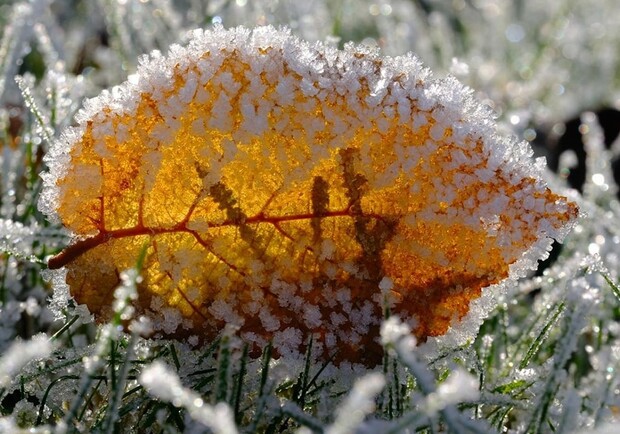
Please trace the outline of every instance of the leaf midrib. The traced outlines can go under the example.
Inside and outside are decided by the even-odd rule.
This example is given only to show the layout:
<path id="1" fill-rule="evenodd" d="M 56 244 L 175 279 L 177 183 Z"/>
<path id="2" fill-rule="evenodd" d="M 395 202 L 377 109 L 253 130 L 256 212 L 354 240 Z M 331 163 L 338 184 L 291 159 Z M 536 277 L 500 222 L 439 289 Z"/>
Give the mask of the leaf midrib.
<path id="1" fill-rule="evenodd" d="M 111 230 L 102 230 L 98 233 L 89 237 L 81 239 L 65 248 L 58 254 L 48 260 L 48 269 L 58 269 L 67 265 L 85 253 L 111 240 L 144 235 L 158 235 L 172 233 L 191 233 L 201 242 L 199 232 L 188 227 L 189 220 L 185 220 L 171 227 L 151 227 L 140 224 L 133 227 Z M 228 219 L 221 222 L 207 222 L 207 228 L 214 228 L 261 224 L 271 224 L 275 226 L 283 222 L 301 220 L 309 220 L 317 218 L 327 218 L 346 217 L 355 218 L 364 217 L 383 221 L 386 217 L 372 213 L 366 213 L 362 215 L 352 212 L 351 206 L 341 210 L 326 211 L 319 214 L 315 213 L 307 213 L 279 216 L 269 216 L 262 212 L 240 222 Z"/>

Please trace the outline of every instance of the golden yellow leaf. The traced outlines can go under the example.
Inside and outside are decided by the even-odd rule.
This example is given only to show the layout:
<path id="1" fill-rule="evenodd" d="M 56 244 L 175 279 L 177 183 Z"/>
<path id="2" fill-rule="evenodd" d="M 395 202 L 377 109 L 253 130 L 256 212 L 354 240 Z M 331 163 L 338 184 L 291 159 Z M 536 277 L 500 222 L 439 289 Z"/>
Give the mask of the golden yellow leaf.
<path id="1" fill-rule="evenodd" d="M 471 300 L 479 297 L 482 289 L 530 269 L 553 237 L 561 237 L 578 214 L 576 205 L 550 191 L 543 183 L 525 145 L 499 139 L 489 115 L 471 99 L 470 91 L 451 79 L 435 80 L 413 56 L 387 58 L 365 47 L 349 46 L 343 51 L 320 44 L 303 43 L 285 31 L 270 28 L 196 31 L 186 48 L 175 46 L 166 57 L 153 53 L 126 83 L 87 103 L 77 123 L 52 150 L 42 206 L 77 236 L 75 242 L 49 261 L 50 268 L 66 267 L 71 294 L 102 321 L 110 317 L 112 295 L 122 270 L 133 266 L 144 244 L 148 247 L 137 306 L 139 313 L 150 316 L 162 336 L 213 339 L 229 322 L 238 326 L 242 337 L 258 352 L 270 339 L 280 356 L 301 354 L 310 332 L 315 336 L 313 352 L 320 357 L 374 365 L 382 361 L 378 333 L 385 309 L 410 321 L 419 339 L 443 335 L 469 312 Z"/>

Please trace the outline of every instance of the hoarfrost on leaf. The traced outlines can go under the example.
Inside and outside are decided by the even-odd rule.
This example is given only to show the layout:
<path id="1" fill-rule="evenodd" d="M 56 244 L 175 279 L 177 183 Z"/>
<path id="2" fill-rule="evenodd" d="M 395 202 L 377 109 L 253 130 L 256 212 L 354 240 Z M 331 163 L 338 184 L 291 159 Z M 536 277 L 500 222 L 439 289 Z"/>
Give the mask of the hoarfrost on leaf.
<path id="1" fill-rule="evenodd" d="M 167 57 L 157 54 L 143 59 L 132 79 L 88 102 L 77 116 L 78 125 L 63 132 L 46 157 L 50 164 L 40 208 L 75 234 L 75 241 L 49 262 L 50 268 L 67 268 L 66 281 L 74 298 L 103 322 L 113 313 L 109 296 L 119 283 L 120 272 L 133 266 L 143 246 L 147 246 L 142 282 L 137 285 L 136 314 L 150 316 L 156 329 L 171 337 L 198 336 L 205 340 L 214 339 L 228 322 L 274 342 L 275 354 L 301 358 L 310 333 L 338 352 L 320 357 L 375 366 L 382 362 L 382 350 L 377 340 L 386 302 L 394 314 L 406 318 L 419 342 L 451 344 L 472 337 L 488 309 L 487 294 L 508 278 L 515 279 L 534 266 L 553 238 L 562 239 L 578 215 L 576 205 L 546 187 L 526 145 L 499 137 L 489 114 L 472 99 L 472 91 L 453 78 L 434 79 L 414 56 L 382 57 L 377 50 L 349 43 L 342 52 L 328 45 L 303 43 L 288 31 L 270 27 L 225 29 L 218 25 L 209 30 L 193 32 L 186 46 L 173 45 Z M 254 315 L 257 292 L 266 312 Z M 336 328 L 326 320 L 334 316 L 343 319 Z M 151 309 L 155 299 L 162 301 L 159 309 Z"/>

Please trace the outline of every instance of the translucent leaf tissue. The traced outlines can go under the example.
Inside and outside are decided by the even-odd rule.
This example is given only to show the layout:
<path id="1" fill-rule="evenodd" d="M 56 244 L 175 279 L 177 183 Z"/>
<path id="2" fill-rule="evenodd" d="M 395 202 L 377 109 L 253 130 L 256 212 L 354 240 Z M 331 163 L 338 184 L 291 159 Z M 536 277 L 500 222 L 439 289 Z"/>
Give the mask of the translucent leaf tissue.
<path id="1" fill-rule="evenodd" d="M 549 190 L 541 178 L 542 162 L 533 163 L 528 145 L 499 137 L 490 113 L 471 98 L 471 91 L 452 78 L 434 79 L 414 56 L 386 57 L 365 46 L 347 45 L 343 51 L 328 45 L 304 43 L 283 29 L 218 28 L 194 31 L 186 47 L 173 46 L 166 57 L 157 52 L 143 58 L 137 72 L 121 85 L 87 102 L 76 118 L 77 126 L 67 129 L 50 151 L 40 209 L 74 233 L 74 242 L 49 261 L 49 268 L 64 270 L 71 295 L 102 321 L 111 316 L 113 295 L 123 270 L 133 267 L 144 248 L 146 252 L 136 308 L 140 314 L 150 317 L 158 335 L 186 339 L 195 344 L 215 338 L 227 324 L 234 324 L 255 355 L 270 341 L 279 357 L 300 357 L 312 334 L 314 355 L 319 358 L 374 366 L 382 362 L 379 328 L 385 315 L 397 315 L 409 324 L 418 341 L 436 342 L 443 335 L 460 342 L 472 338 L 493 300 L 485 295 L 497 290 L 505 280 L 521 277 L 544 256 L 553 238 L 561 240 L 578 216 L 577 205 Z"/>

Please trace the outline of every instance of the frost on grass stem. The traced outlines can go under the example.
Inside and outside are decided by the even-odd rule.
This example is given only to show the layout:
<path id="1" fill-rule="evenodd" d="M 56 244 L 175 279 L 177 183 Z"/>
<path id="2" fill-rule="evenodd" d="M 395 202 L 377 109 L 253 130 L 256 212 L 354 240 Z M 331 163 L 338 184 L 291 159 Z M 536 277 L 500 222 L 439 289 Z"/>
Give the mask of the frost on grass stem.
<path id="1" fill-rule="evenodd" d="M 458 432 L 487 432 L 488 428 L 483 421 L 475 421 L 460 412 L 454 405 L 465 401 L 476 401 L 480 396 L 478 382 L 469 374 L 462 370 L 458 370 L 451 374 L 445 382 L 438 386 L 432 373 L 427 365 L 419 361 L 415 352 L 415 340 L 412 338 L 409 325 L 403 323 L 398 318 L 393 316 L 384 321 L 381 328 L 381 340 L 391 354 L 396 356 L 408 369 L 416 381 L 417 386 L 425 399 L 419 404 L 422 410 L 434 424 L 438 416 L 442 419 L 451 431 Z M 402 427 L 408 426 L 408 418 L 404 419 Z"/>
<path id="2" fill-rule="evenodd" d="M 113 304 L 114 313 L 115 311 L 118 317 L 117 320 L 128 320 L 134 316 L 135 309 L 132 303 L 134 301 L 138 298 L 137 287 L 136 285 L 141 281 L 141 279 L 138 269 L 132 268 L 121 273 L 120 276 L 121 283 L 116 289 L 114 294 L 115 300 Z"/>
<path id="3" fill-rule="evenodd" d="M 186 409 L 192 418 L 208 427 L 217 434 L 232 434 L 237 433 L 237 429 L 235 425 L 233 413 L 228 405 L 224 403 L 219 403 L 213 406 L 206 403 L 203 400 L 198 394 L 182 386 L 179 377 L 161 362 L 157 361 L 145 368 L 140 376 L 140 382 L 150 394 L 164 401 L 172 403 L 175 407 L 182 407 Z"/>
<path id="4" fill-rule="evenodd" d="M 586 179 L 583 187 L 584 196 L 589 197 L 594 203 L 606 204 L 613 200 L 618 191 L 618 187 L 614 181 L 613 169 L 611 163 L 612 159 L 609 151 L 605 147 L 605 138 L 603 130 L 595 114 L 591 112 L 586 112 L 581 115 L 581 124 L 580 131 L 582 135 L 585 150 L 588 156 L 586 160 Z"/>
<path id="5" fill-rule="evenodd" d="M 123 321 L 131 320 L 134 311 L 130 302 L 137 297 L 136 286 L 140 276 L 136 269 L 130 269 L 120 273 L 121 283 L 115 291 L 113 305 L 114 309 L 112 320 L 100 328 L 99 334 L 93 354 L 83 358 L 84 374 L 81 378 L 78 392 L 72 401 L 70 409 L 66 412 L 62 423 L 70 426 L 78 415 L 79 408 L 84 404 L 84 399 L 94 380 L 94 376 L 108 363 L 106 356 L 114 350 L 115 344 L 121 335 Z M 114 380 L 116 391 L 110 395 L 110 403 L 106 419 L 109 433 L 113 429 L 117 413 L 128 378 L 129 360 L 133 357 L 136 334 L 133 332 L 125 348 L 124 360 L 118 373 L 118 379 Z"/>
<path id="6" fill-rule="evenodd" d="M 325 434 L 346 434 L 354 431 L 364 420 L 366 416 L 372 413 L 375 409 L 375 399 L 384 387 L 386 382 L 384 376 L 380 373 L 371 373 L 357 380 L 352 390 L 347 397 L 343 405 L 336 410 L 336 419 L 332 425 L 325 430 Z"/>
<path id="7" fill-rule="evenodd" d="M 112 321 L 104 325 L 100 329 L 100 333 L 95 351 L 93 356 L 85 358 L 85 365 L 87 372 L 93 374 L 105 363 L 104 357 L 109 351 L 109 343 L 112 341 L 117 341 L 122 330 L 122 322 L 130 320 L 133 316 L 134 312 L 134 308 L 131 302 L 137 298 L 136 283 L 140 280 L 140 275 L 136 269 L 129 269 L 120 273 L 121 283 L 114 292 L 114 299 L 113 303 L 114 311 L 114 315 Z"/>
<path id="8" fill-rule="evenodd" d="M 426 398 L 424 411 L 428 414 L 435 414 L 449 405 L 457 404 L 468 401 L 475 401 L 479 399 L 480 395 L 479 389 L 480 385 L 477 379 L 460 367 L 450 374 L 446 380 L 439 385 L 436 391 L 429 394 Z"/>
<path id="9" fill-rule="evenodd" d="M 15 377 L 28 362 L 35 359 L 41 359 L 50 355 L 53 347 L 47 336 L 43 335 L 38 335 L 29 341 L 17 341 L 12 344 L 0 360 L 0 388 L 6 388 L 11 384 Z"/>
<path id="10" fill-rule="evenodd" d="M 0 217 L 0 253 L 8 253 L 13 256 L 26 258 L 32 261 L 39 261 L 33 254 L 33 241 L 37 239 L 40 229 L 36 223 L 30 227 L 22 225 L 22 223 Z"/>
<path id="11" fill-rule="evenodd" d="M 50 122 L 40 109 L 32 94 L 32 90 L 34 87 L 35 77 L 30 74 L 23 76 L 16 76 L 15 80 L 24 98 L 26 105 L 34 115 L 38 127 L 38 131 L 48 143 L 52 142 L 54 135 L 54 131 L 49 127 Z"/>
<path id="12" fill-rule="evenodd" d="M 412 336 L 408 325 L 401 322 L 398 318 L 393 316 L 389 318 L 382 324 L 381 333 L 382 342 L 391 354 L 397 356 L 409 369 L 417 381 L 419 388 L 426 397 L 425 407 L 427 414 L 432 415 L 452 404 L 460 403 L 466 400 L 476 400 L 479 396 L 479 384 L 471 375 L 463 370 L 459 369 L 451 373 L 449 377 L 440 385 L 436 386 L 434 377 L 425 365 L 417 360 L 415 353 L 415 340 Z"/>
<path id="13" fill-rule="evenodd" d="M 8 100 L 15 97 L 12 86 L 12 78 L 18 71 L 21 62 L 19 61 L 25 50 L 28 42 L 33 34 L 34 23 L 40 20 L 42 16 L 46 11 L 49 1 L 47 0 L 37 0 L 29 2 L 18 2 L 12 7 L 7 24 L 3 30 L 2 38 L 0 40 L 0 98 Z"/>

